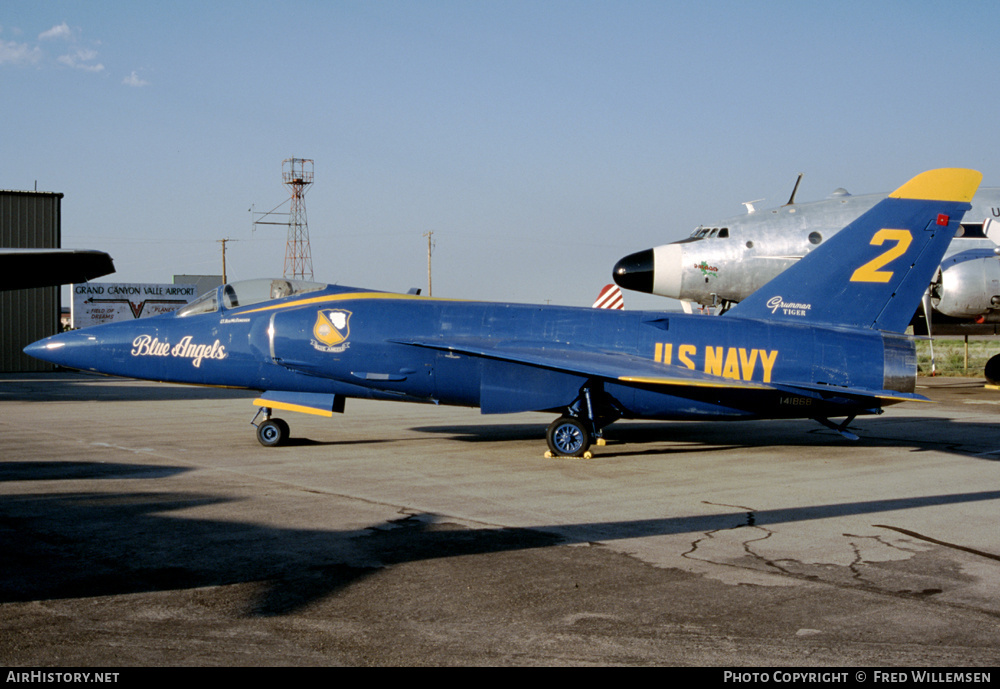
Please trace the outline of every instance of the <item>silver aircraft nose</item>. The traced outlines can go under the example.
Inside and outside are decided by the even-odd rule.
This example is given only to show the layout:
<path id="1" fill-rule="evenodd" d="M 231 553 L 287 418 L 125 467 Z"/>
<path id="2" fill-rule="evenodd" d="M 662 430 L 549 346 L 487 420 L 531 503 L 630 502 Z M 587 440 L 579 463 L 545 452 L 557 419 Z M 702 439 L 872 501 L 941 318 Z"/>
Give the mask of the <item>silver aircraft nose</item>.
<path id="1" fill-rule="evenodd" d="M 681 299 L 683 247 L 675 243 L 660 246 L 631 254 L 618 261 L 613 270 L 613 280 L 621 287 L 636 291 Z"/>

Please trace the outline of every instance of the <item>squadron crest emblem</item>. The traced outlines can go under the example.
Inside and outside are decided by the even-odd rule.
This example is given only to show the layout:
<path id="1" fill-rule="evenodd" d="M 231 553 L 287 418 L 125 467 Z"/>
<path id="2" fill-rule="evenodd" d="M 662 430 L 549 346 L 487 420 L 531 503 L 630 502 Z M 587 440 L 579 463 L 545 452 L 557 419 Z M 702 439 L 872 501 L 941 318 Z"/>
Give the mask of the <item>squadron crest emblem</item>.
<path id="1" fill-rule="evenodd" d="M 346 342 L 350 333 L 349 323 L 351 312 L 341 309 L 323 309 L 317 312 L 317 319 L 313 329 L 314 340 L 313 345 L 317 350 L 335 352 L 344 351 L 350 344 Z"/>

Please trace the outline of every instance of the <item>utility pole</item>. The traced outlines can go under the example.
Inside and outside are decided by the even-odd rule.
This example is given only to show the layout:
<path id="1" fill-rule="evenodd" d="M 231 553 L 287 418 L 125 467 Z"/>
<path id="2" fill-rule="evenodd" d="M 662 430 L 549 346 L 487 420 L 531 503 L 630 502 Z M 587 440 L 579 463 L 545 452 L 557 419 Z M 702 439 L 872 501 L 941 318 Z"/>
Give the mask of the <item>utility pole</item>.
<path id="1" fill-rule="evenodd" d="M 428 231 L 422 235 L 427 238 L 428 242 L 427 255 L 427 272 L 428 296 L 432 296 L 432 265 L 431 261 L 433 244 L 432 243 L 432 239 L 433 231 Z"/>
<path id="2" fill-rule="evenodd" d="M 230 238 L 224 238 L 226 239 L 217 240 L 217 242 L 221 244 L 222 248 L 222 280 L 223 284 L 228 283 L 227 275 L 226 262 L 226 242 L 237 241 Z"/>

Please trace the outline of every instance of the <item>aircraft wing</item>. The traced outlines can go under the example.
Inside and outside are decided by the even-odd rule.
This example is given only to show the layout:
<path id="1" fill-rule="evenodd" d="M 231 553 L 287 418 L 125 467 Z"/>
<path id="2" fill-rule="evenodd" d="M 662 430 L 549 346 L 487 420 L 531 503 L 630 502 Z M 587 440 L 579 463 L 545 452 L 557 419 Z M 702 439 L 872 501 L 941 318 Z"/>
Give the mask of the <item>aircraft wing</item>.
<path id="1" fill-rule="evenodd" d="M 497 341 L 485 338 L 455 338 L 448 340 L 393 340 L 398 343 L 525 365 L 580 376 L 637 385 L 671 385 L 697 387 L 752 389 L 778 389 L 770 384 L 721 378 L 682 367 L 668 365 L 623 353 L 587 349 L 574 346 L 554 346 L 550 343 L 519 341 Z"/>
<path id="2" fill-rule="evenodd" d="M 462 338 L 448 340 L 395 340 L 396 343 L 480 357 L 491 360 L 523 365 L 584 378 L 599 378 L 609 382 L 651 389 L 673 388 L 683 397 L 682 389 L 706 388 L 769 391 L 816 398 L 844 397 L 890 403 L 905 401 L 931 401 L 922 395 L 897 391 L 807 383 L 767 383 L 718 377 L 677 365 L 669 365 L 623 353 L 566 346 L 555 347 L 550 343 L 515 341 L 499 342 L 484 338 Z"/>
<path id="3" fill-rule="evenodd" d="M 3 248 L 0 251 L 0 290 L 14 290 L 82 282 L 115 272 L 112 259 L 108 253 L 93 250 L 51 249 L 25 249 Z"/>

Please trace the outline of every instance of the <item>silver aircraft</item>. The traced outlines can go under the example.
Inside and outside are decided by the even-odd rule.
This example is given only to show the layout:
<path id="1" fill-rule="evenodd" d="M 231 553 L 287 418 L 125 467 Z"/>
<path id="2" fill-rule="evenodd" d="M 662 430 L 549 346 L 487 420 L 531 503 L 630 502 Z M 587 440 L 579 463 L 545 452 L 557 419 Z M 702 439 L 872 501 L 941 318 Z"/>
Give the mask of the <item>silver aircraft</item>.
<path id="1" fill-rule="evenodd" d="M 806 203 L 794 202 L 801 174 L 787 204 L 776 208 L 758 209 L 747 202 L 748 213 L 716 223 L 699 226 L 685 239 L 630 254 L 618 261 L 613 270 L 613 279 L 622 288 L 679 299 L 687 313 L 696 305 L 717 313 L 724 312 L 789 267 L 884 198 L 885 194 L 852 195 L 840 187 L 824 200 Z M 914 319 L 914 331 L 919 334 L 1000 334 L 1000 188 L 979 188 L 955 238 L 950 245 Z M 986 378 L 1000 382 L 1000 354 L 987 363 Z"/>

